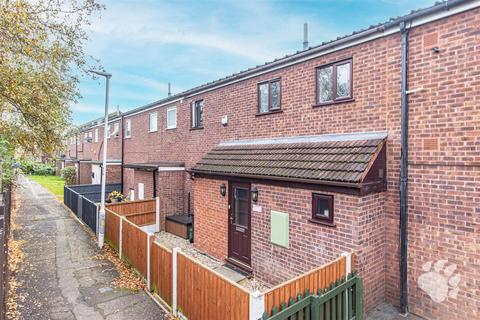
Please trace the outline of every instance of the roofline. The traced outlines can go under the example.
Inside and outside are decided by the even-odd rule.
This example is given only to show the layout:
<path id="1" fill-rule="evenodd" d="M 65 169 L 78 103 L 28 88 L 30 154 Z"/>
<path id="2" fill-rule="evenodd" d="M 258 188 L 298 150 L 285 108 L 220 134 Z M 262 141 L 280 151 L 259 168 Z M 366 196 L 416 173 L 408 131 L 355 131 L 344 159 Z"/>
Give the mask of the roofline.
<path id="1" fill-rule="evenodd" d="M 378 132 L 362 132 L 356 133 L 334 134 L 314 135 L 300 136 L 282 137 L 258 139 L 244 140 L 238 140 L 222 142 L 218 144 L 218 147 L 233 146 L 259 145 L 270 144 L 279 144 L 302 143 L 328 142 L 347 141 L 386 139 L 388 135 L 388 131 L 380 131 Z"/>
<path id="2" fill-rule="evenodd" d="M 466 11 L 476 8 L 480 6 L 480 0 L 448 0 L 427 8 L 414 11 L 408 14 L 378 25 L 370 27 L 359 32 L 355 32 L 350 35 L 304 50 L 264 64 L 203 85 L 198 86 L 169 97 L 152 102 L 148 104 L 123 113 L 125 117 L 131 116 L 170 104 L 175 102 L 179 102 L 190 97 L 204 93 L 267 73 L 316 58 L 327 54 L 393 34 L 400 32 L 399 23 L 410 21 L 409 29 Z"/>

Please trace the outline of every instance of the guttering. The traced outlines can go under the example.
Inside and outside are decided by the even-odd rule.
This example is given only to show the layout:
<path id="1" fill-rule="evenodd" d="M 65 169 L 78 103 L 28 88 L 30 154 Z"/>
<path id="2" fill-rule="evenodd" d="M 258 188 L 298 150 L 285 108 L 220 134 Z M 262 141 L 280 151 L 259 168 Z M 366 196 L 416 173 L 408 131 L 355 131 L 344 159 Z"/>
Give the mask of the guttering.
<path id="1" fill-rule="evenodd" d="M 157 195 L 157 182 L 156 175 L 158 171 L 158 168 L 153 171 L 153 197 L 154 199 Z"/>
<path id="2" fill-rule="evenodd" d="M 407 86 L 408 49 L 408 34 L 409 30 L 406 26 L 404 21 L 400 22 L 401 40 L 401 125 L 401 151 L 400 174 L 400 266 L 401 298 L 400 302 L 402 313 L 408 313 L 408 226 L 408 175 L 408 109 Z"/>
<path id="3" fill-rule="evenodd" d="M 122 113 L 121 118 L 121 135 L 122 133 L 121 140 L 121 188 L 123 194 L 124 178 L 124 141 L 125 137 L 124 120 L 124 116 Z"/>

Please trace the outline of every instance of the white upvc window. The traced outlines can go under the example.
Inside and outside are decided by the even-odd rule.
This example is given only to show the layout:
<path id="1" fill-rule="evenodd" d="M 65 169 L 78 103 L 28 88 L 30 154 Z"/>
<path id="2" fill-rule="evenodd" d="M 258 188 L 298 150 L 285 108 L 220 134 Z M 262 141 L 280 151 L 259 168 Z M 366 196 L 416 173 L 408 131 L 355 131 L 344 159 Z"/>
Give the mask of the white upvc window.
<path id="1" fill-rule="evenodd" d="M 88 140 L 88 134 L 86 131 L 84 134 L 84 142 L 85 144 Z"/>
<path id="2" fill-rule="evenodd" d="M 94 142 L 97 143 L 98 141 L 99 135 L 99 131 L 97 127 L 95 130 L 94 138 Z"/>
<path id="3" fill-rule="evenodd" d="M 126 126 L 125 131 L 125 138 L 130 138 L 131 136 L 131 119 L 127 119 L 125 125 Z"/>
<path id="4" fill-rule="evenodd" d="M 115 122 L 117 123 L 114 123 L 114 135 L 117 137 L 119 134 L 119 122 Z"/>
<path id="5" fill-rule="evenodd" d="M 172 107 L 168 109 L 167 110 L 167 129 L 175 129 L 177 126 L 177 109 L 176 107 Z"/>
<path id="6" fill-rule="evenodd" d="M 92 140 L 92 136 L 93 134 L 91 130 L 88 134 L 88 142 L 90 142 L 91 144 Z"/>
<path id="7" fill-rule="evenodd" d="M 150 113 L 149 118 L 149 132 L 156 132 L 158 130 L 157 121 L 158 117 L 157 112 L 152 112 L 154 113 Z"/>
<path id="8" fill-rule="evenodd" d="M 111 130 L 111 126 L 110 123 L 107 127 L 107 139 L 110 139 Z"/>

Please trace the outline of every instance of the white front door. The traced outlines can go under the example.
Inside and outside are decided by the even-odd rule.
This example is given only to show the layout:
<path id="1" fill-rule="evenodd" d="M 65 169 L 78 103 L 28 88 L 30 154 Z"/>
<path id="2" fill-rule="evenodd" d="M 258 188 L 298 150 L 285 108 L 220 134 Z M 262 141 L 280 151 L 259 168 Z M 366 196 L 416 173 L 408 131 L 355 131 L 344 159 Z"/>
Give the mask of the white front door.
<path id="1" fill-rule="evenodd" d="M 92 167 L 92 184 L 100 184 L 101 182 L 101 173 L 102 175 L 101 166 L 99 165 L 93 164 Z"/>

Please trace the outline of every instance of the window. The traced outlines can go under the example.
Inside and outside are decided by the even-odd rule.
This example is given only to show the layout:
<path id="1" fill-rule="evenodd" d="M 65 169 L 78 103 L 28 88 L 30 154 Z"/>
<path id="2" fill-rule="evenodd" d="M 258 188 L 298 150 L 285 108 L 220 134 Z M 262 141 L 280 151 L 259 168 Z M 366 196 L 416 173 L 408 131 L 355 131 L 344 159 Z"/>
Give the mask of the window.
<path id="1" fill-rule="evenodd" d="M 116 122 L 114 125 L 114 134 L 117 138 L 119 134 L 119 122 Z"/>
<path id="2" fill-rule="evenodd" d="M 203 128 L 204 120 L 204 105 L 203 100 L 199 100 L 192 103 L 192 128 Z"/>
<path id="3" fill-rule="evenodd" d="M 98 128 L 95 129 L 94 140 L 96 144 L 98 142 L 99 134 Z"/>
<path id="4" fill-rule="evenodd" d="M 176 128 L 176 121 L 177 123 L 176 114 L 177 110 L 176 107 L 172 107 L 172 108 L 167 109 L 167 129 L 172 129 Z"/>
<path id="5" fill-rule="evenodd" d="M 131 136 L 131 119 L 127 119 L 126 122 L 125 134 L 125 138 L 130 138 Z"/>
<path id="6" fill-rule="evenodd" d="M 258 112 L 263 113 L 280 110 L 280 102 L 281 98 L 280 89 L 280 79 L 276 79 L 268 82 L 263 82 L 258 85 L 258 105 L 259 103 Z"/>
<path id="7" fill-rule="evenodd" d="M 156 132 L 158 130 L 157 123 L 157 112 L 153 112 L 155 113 L 150 113 L 149 118 L 149 132 Z"/>
<path id="8" fill-rule="evenodd" d="M 110 139 L 111 129 L 111 125 L 109 124 L 107 128 L 107 138 Z"/>
<path id="9" fill-rule="evenodd" d="M 333 195 L 317 194 L 312 194 L 312 217 L 311 221 L 316 222 L 327 224 L 329 225 L 333 225 L 334 209 L 334 200 Z"/>
<path id="10" fill-rule="evenodd" d="M 343 101 L 341 100 L 349 100 L 353 98 L 352 73 L 352 59 L 343 61 L 317 68 L 316 72 L 317 82 L 317 104 L 324 104 Z"/>
<path id="11" fill-rule="evenodd" d="M 86 131 L 84 134 L 84 143 L 88 142 L 88 134 Z"/>
<path id="12" fill-rule="evenodd" d="M 93 134 L 91 130 L 88 134 L 88 142 L 90 142 L 91 144 L 92 140 L 92 136 Z"/>

